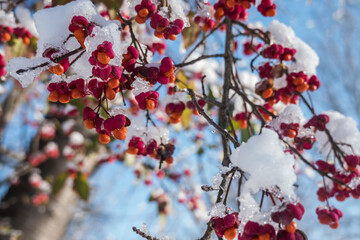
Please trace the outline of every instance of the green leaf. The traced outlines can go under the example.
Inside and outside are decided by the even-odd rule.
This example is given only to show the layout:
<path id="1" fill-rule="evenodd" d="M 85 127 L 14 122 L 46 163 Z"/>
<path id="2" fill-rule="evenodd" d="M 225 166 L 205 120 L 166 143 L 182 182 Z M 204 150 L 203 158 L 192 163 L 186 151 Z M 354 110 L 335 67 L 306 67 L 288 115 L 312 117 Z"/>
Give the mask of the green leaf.
<path id="1" fill-rule="evenodd" d="M 247 142 L 250 137 L 250 135 L 247 128 L 243 129 L 241 129 L 241 141 L 243 142 Z"/>
<path id="2" fill-rule="evenodd" d="M 196 42 L 202 30 L 199 26 L 198 24 L 194 23 L 193 18 L 193 17 L 195 14 L 194 12 L 190 12 L 188 16 L 190 24 L 190 27 L 186 28 L 182 31 L 182 35 L 185 49 L 189 48 L 192 45 Z"/>
<path id="3" fill-rule="evenodd" d="M 56 179 L 53 185 L 52 195 L 56 195 L 64 185 L 69 175 L 67 171 L 62 173 L 56 178 Z"/>
<path id="4" fill-rule="evenodd" d="M 74 189 L 79 195 L 83 200 L 87 201 L 89 197 L 90 193 L 90 188 L 88 184 L 87 178 L 83 173 L 79 172 L 78 172 L 76 177 L 74 181 Z"/>

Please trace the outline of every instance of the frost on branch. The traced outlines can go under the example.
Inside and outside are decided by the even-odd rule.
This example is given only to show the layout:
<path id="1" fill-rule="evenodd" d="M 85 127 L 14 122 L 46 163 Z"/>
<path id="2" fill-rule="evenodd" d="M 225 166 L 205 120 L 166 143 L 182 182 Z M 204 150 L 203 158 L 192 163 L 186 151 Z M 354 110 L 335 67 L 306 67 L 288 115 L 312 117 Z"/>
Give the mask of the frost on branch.
<path id="1" fill-rule="evenodd" d="M 23 57 L 16 57 L 18 58 L 13 58 L 8 61 L 8 64 L 6 69 L 7 73 L 19 81 L 23 88 L 24 88 L 30 85 L 36 77 L 40 75 L 40 73 L 44 71 L 49 68 L 49 66 L 55 65 L 55 63 L 51 64 L 51 62 L 47 59 L 42 57 L 38 57 L 34 59 L 30 59 Z M 30 69 L 33 69 L 29 71 L 21 71 L 21 67 L 25 66 Z"/>
<path id="2" fill-rule="evenodd" d="M 230 158 L 233 165 L 238 167 L 250 175 L 248 179 L 245 183 L 242 192 L 243 193 L 249 192 L 253 194 L 257 193 L 260 190 L 270 190 L 276 187 L 280 188 L 281 193 L 285 196 L 294 196 L 293 185 L 296 181 L 296 177 L 293 166 L 294 164 L 294 158 L 289 154 L 284 152 L 285 148 L 284 144 L 281 143 L 278 136 L 274 131 L 264 128 L 261 134 L 250 138 L 248 142 L 243 144 L 242 146 L 234 150 Z"/>

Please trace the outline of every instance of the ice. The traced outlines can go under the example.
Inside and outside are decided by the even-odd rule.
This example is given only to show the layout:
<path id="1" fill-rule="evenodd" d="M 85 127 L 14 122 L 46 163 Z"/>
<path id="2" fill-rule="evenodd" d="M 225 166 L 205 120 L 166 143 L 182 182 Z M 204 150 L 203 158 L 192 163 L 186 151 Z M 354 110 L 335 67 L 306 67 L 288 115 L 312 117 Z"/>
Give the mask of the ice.
<path id="1" fill-rule="evenodd" d="M 149 82 L 146 81 L 139 77 L 135 77 L 135 81 L 132 83 L 133 91 L 132 91 L 135 96 L 139 95 L 140 93 L 144 92 L 144 93 L 152 90 L 152 89 Z"/>
<path id="2" fill-rule="evenodd" d="M 282 193 L 287 196 L 294 195 L 293 189 L 293 185 L 296 181 L 296 177 L 293 166 L 294 164 L 294 158 L 289 154 L 284 152 L 285 148 L 284 144 L 280 141 L 277 133 L 272 130 L 264 128 L 261 134 L 250 138 L 247 143 L 243 143 L 239 148 L 235 149 L 230 158 L 233 165 L 238 167 L 244 171 L 250 174 L 249 178 L 244 185 L 244 192 L 248 191 L 253 194 L 257 193 L 261 189 L 270 189 L 275 186 L 279 187 Z"/>
<path id="3" fill-rule="evenodd" d="M 30 10 L 22 5 L 18 5 L 15 10 L 15 14 L 17 19 L 18 19 L 22 26 L 24 26 L 27 30 L 31 32 L 31 34 L 35 36 L 35 37 L 39 37 L 38 32 L 37 32 L 33 18 L 32 18 Z"/>
<path id="4" fill-rule="evenodd" d="M 316 68 L 319 63 L 319 57 L 312 48 L 296 36 L 292 28 L 285 25 L 285 24 L 281 23 L 277 20 L 273 20 L 270 24 L 268 29 L 271 33 L 271 38 L 273 43 L 282 44 L 284 47 L 295 48 L 297 51 L 295 55 L 296 62 L 291 63 L 289 67 L 289 73 L 296 71 L 303 71 L 310 75 L 316 75 Z"/>
<path id="5" fill-rule="evenodd" d="M 212 184 L 212 187 L 215 189 L 219 189 L 223 178 L 222 179 L 222 175 L 221 173 L 217 173 L 211 180 Z"/>
<path id="6" fill-rule="evenodd" d="M 352 148 L 348 146 L 344 145 L 340 145 L 340 148 L 347 154 L 353 154 L 360 155 L 360 133 L 357 127 L 356 121 L 350 117 L 346 117 L 338 112 L 333 111 L 329 112 L 325 112 L 324 114 L 328 115 L 330 119 L 326 126 L 333 138 L 335 142 L 340 143 L 351 144 Z M 315 135 L 318 143 L 318 147 L 321 153 L 326 156 L 331 150 L 331 145 L 326 134 L 321 131 L 317 131 Z"/>
<path id="7" fill-rule="evenodd" d="M 52 66 L 56 64 L 51 62 L 47 58 L 39 57 L 33 59 L 29 59 L 24 57 L 16 57 L 18 58 L 13 58 L 8 61 L 6 69 L 7 73 L 11 76 L 19 81 L 23 88 L 24 88 L 30 85 L 35 79 L 37 77 L 44 71 L 48 69 L 51 65 Z M 26 66 L 25 68 L 23 67 Z"/>
<path id="8" fill-rule="evenodd" d="M 146 234 L 146 235 L 151 236 L 150 230 L 149 232 L 147 225 L 145 224 L 147 223 L 143 223 L 140 227 L 139 230 L 140 228 L 140 232 L 141 231 Z"/>
<path id="9" fill-rule="evenodd" d="M 210 212 L 210 216 L 213 217 L 225 217 L 226 210 L 226 206 L 222 203 L 216 203 L 212 208 Z"/>

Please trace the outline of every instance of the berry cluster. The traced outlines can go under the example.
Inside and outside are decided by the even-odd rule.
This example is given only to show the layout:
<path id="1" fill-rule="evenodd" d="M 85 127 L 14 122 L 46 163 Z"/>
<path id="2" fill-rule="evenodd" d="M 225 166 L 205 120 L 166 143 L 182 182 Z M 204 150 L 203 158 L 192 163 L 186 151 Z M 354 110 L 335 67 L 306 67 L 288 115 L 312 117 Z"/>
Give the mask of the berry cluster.
<path id="1" fill-rule="evenodd" d="M 239 124 L 240 129 L 246 129 L 248 127 L 247 120 L 247 116 L 245 112 L 241 112 L 239 113 L 238 113 L 234 116 L 234 120 L 238 122 Z M 249 121 L 251 117 L 251 114 L 250 116 L 248 112 L 249 117 Z"/>
<path id="2" fill-rule="evenodd" d="M 238 20 L 245 21 L 248 17 L 248 13 L 247 15 L 246 9 L 241 3 L 235 0 L 219 0 L 218 2 L 214 4 L 215 14 L 214 12 L 214 17 L 219 23 L 225 15 L 226 16 L 232 20 Z"/>
<path id="3" fill-rule="evenodd" d="M 165 112 L 167 113 L 170 118 L 170 120 L 169 120 L 171 124 L 176 124 L 180 122 L 182 114 L 185 109 L 185 104 L 181 101 L 177 102 L 172 102 L 167 104 L 165 108 Z"/>
<path id="4" fill-rule="evenodd" d="M 85 38 L 91 34 L 94 27 L 94 24 L 89 22 L 88 21 L 85 17 L 81 16 L 74 16 L 71 21 L 70 25 L 69 26 L 69 31 L 73 33 L 75 37 L 81 46 L 81 47 L 85 48 L 84 41 L 85 43 Z"/>
<path id="5" fill-rule="evenodd" d="M 258 10 L 263 16 L 268 17 L 272 17 L 276 15 L 276 5 L 270 0 L 262 0 L 258 7 L 257 8 Z"/>
<path id="6" fill-rule="evenodd" d="M 259 49 L 263 46 L 261 43 L 257 44 L 256 45 L 249 41 L 246 41 L 243 45 L 243 51 L 244 55 L 249 56 L 255 53 L 255 52 L 257 53 Z"/>
<path id="7" fill-rule="evenodd" d="M 110 60 L 114 58 L 115 57 L 115 53 L 112 49 L 112 43 L 107 41 L 106 41 L 99 45 L 98 46 L 96 50 L 92 52 L 91 56 L 89 59 L 89 63 L 93 66 L 92 70 L 92 74 L 96 77 L 97 77 L 105 81 L 106 80 L 111 76 L 112 68 L 109 64 Z"/>
<path id="8" fill-rule="evenodd" d="M 184 27 L 184 23 L 182 19 L 177 19 L 171 22 L 167 19 L 161 16 L 161 15 L 157 13 L 152 16 L 150 23 L 150 26 L 154 29 L 155 29 L 154 35 L 159 38 L 163 38 L 167 39 L 174 40 L 176 39 L 177 35 L 181 33 Z"/>
<path id="9" fill-rule="evenodd" d="M 248 221 L 245 225 L 243 233 L 239 236 L 238 240 L 251 240 L 256 239 L 271 240 L 275 240 L 276 234 L 275 230 L 273 226 L 269 224 L 260 225 L 259 223 L 251 221 Z"/>
<path id="10" fill-rule="evenodd" d="M 130 120 L 126 116 L 122 114 L 118 114 L 114 116 L 110 116 L 108 113 L 108 117 L 106 120 L 101 117 L 98 112 L 96 112 L 92 109 L 88 107 L 85 107 L 83 113 L 84 123 L 87 128 L 91 129 L 95 128 L 100 135 L 99 140 L 102 144 L 106 144 L 110 142 L 110 135 L 117 139 L 122 140 L 126 139 L 127 132 L 127 128 L 130 124 Z"/>
<path id="11" fill-rule="evenodd" d="M 24 44 L 29 45 L 30 43 L 30 39 L 32 38 L 32 34 L 25 28 L 24 27 L 20 27 L 12 28 L 7 26 L 1 25 L 0 26 L 0 42 L 5 43 L 3 42 L 8 42 L 11 40 L 12 36 L 16 38 L 20 38 L 22 39 Z"/>
<path id="12" fill-rule="evenodd" d="M 208 16 L 202 16 L 198 15 L 194 17 L 194 22 L 200 26 L 204 32 L 206 32 L 214 28 L 216 24 L 216 23 L 213 19 Z"/>
<path id="13" fill-rule="evenodd" d="M 282 45 L 278 44 L 273 44 L 261 51 L 262 56 L 265 58 L 275 59 L 279 59 L 283 61 L 289 61 L 294 59 L 294 55 L 296 54 L 296 49 L 288 48 L 284 48 Z"/>
<path id="14" fill-rule="evenodd" d="M 142 24 L 146 22 L 146 20 L 153 16 L 157 11 L 157 9 L 156 5 L 151 2 L 151 0 L 142 0 L 141 3 L 135 6 L 135 10 L 137 13 L 135 20 L 138 24 Z"/>
<path id="15" fill-rule="evenodd" d="M 319 207 L 316 209 L 316 213 L 318 216 L 319 221 L 321 224 L 328 225 L 332 228 L 334 229 L 338 228 L 339 224 L 338 221 L 343 215 L 341 211 L 333 207 Z"/>
<path id="16" fill-rule="evenodd" d="M 64 81 L 60 82 L 54 82 L 49 84 L 47 89 L 50 93 L 48 97 L 48 100 L 52 102 L 56 102 L 58 101 L 62 103 L 67 103 L 72 99 L 77 99 L 86 95 L 85 90 L 85 80 L 83 79 L 78 79 L 68 83 Z"/>
<path id="17" fill-rule="evenodd" d="M 59 61 L 57 58 L 58 57 L 59 49 L 49 48 L 42 53 L 43 57 L 47 57 L 48 58 L 52 61 L 58 64 L 49 68 L 48 70 L 52 73 L 57 75 L 61 75 L 68 70 L 69 66 L 69 58 L 67 57 Z"/>
<path id="18" fill-rule="evenodd" d="M 197 111 L 195 104 L 191 101 L 188 101 L 186 104 L 187 108 L 191 110 L 192 110 L 194 115 L 199 115 L 198 109 Z M 206 105 L 206 101 L 202 99 L 198 99 L 197 102 L 200 107 L 201 108 L 202 108 Z"/>
<path id="19" fill-rule="evenodd" d="M 237 234 L 237 228 L 239 227 L 240 223 L 237 212 L 233 212 L 235 213 L 228 214 L 224 217 L 212 217 L 211 220 L 214 226 L 215 232 L 218 237 L 221 238 L 224 236 L 227 240 L 231 240 L 235 238 Z"/>

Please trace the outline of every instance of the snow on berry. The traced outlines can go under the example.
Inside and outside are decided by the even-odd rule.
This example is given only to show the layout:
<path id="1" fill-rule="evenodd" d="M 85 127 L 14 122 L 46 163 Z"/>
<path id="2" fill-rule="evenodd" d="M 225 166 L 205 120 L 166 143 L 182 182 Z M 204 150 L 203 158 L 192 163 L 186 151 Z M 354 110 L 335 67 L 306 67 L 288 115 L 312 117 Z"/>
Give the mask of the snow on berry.
<path id="1" fill-rule="evenodd" d="M 329 131 L 332 136 L 334 141 L 338 143 L 343 143 L 348 144 L 352 146 L 352 149 L 348 146 L 344 145 L 339 146 L 344 153 L 348 155 L 356 154 L 354 155 L 360 155 L 360 133 L 357 127 L 357 123 L 350 117 L 346 117 L 340 113 L 336 112 L 324 112 L 329 117 L 329 121 L 326 125 L 326 127 Z M 322 154 L 326 155 L 331 152 L 331 146 L 328 142 L 328 137 L 326 133 L 322 131 L 317 131 L 315 135 L 317 140 L 319 149 Z"/>

